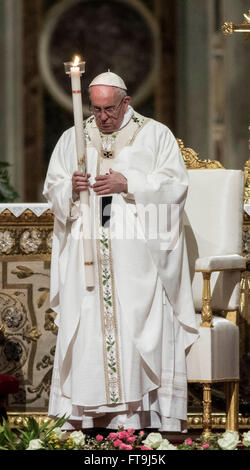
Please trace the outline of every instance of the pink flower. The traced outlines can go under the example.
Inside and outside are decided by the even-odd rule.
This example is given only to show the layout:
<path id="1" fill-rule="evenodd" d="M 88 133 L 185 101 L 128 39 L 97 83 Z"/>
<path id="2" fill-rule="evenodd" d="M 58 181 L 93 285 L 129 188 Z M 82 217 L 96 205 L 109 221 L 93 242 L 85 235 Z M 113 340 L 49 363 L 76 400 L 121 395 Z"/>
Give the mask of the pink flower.
<path id="1" fill-rule="evenodd" d="M 128 429 L 127 432 L 131 434 L 134 434 L 135 430 L 136 429 Z"/>
<path id="2" fill-rule="evenodd" d="M 97 442 L 98 441 L 102 441 L 104 439 L 102 435 L 98 434 L 96 437 Z"/>
<path id="3" fill-rule="evenodd" d="M 116 441 L 115 439 L 113 443 L 115 447 L 117 447 L 121 445 L 122 444 L 124 443 L 119 439 L 116 439 Z"/>
<path id="4" fill-rule="evenodd" d="M 128 444 L 121 443 L 119 448 L 121 449 L 119 450 L 132 450 L 132 446 L 130 445 L 126 445 Z"/>
<path id="5" fill-rule="evenodd" d="M 130 443 L 134 443 L 136 439 L 136 436 L 130 436 L 132 437 L 128 437 L 127 442 Z"/>
<path id="6" fill-rule="evenodd" d="M 185 444 L 188 445 L 192 445 L 193 443 L 192 439 L 191 438 L 187 438 L 185 441 Z"/>
<path id="7" fill-rule="evenodd" d="M 208 449 L 210 447 L 209 443 L 205 443 L 203 444 L 202 445 L 203 450 L 204 449 Z"/>
<path id="8" fill-rule="evenodd" d="M 130 434 L 126 431 L 125 430 L 123 431 L 118 432 L 117 437 L 120 439 L 126 439 L 128 438 Z"/>
<path id="9" fill-rule="evenodd" d="M 143 450 L 152 450 L 152 448 L 150 448 L 144 445 L 140 446 L 140 449 Z"/>
<path id="10" fill-rule="evenodd" d="M 118 435 L 117 433 L 113 433 L 111 432 L 107 437 L 107 439 L 116 439 Z"/>

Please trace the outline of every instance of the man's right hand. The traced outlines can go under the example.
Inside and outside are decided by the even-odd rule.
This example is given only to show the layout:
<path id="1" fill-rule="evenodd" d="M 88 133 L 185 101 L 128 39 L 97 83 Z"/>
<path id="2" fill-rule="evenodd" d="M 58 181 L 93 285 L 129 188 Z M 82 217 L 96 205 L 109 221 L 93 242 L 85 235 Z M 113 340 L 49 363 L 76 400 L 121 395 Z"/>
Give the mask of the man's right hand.
<path id="1" fill-rule="evenodd" d="M 90 186 L 89 177 L 91 176 L 88 172 L 88 175 L 78 171 L 75 171 L 72 176 L 72 191 L 78 194 L 82 191 L 87 190 Z"/>

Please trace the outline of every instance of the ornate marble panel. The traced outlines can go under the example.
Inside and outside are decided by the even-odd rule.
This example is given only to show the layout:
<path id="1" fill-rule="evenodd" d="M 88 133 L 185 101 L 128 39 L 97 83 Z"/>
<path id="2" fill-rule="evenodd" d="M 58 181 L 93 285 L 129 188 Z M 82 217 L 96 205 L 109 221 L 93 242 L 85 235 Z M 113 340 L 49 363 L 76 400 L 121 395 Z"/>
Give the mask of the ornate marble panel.
<path id="1" fill-rule="evenodd" d="M 9 396 L 8 410 L 17 411 L 40 411 L 47 412 L 48 401 L 56 338 L 57 329 L 53 321 L 55 313 L 49 308 L 50 274 L 50 261 L 53 224 L 53 216 L 46 204 L 27 209 L 21 210 L 20 205 L 12 205 L 8 209 L 0 207 L 3 210 L 0 215 L 0 252 L 1 256 L 0 275 L 0 372 L 18 377 L 20 381 L 20 390 L 18 394 Z M 22 213 L 17 218 L 15 214 L 20 213 L 20 209 Z"/>

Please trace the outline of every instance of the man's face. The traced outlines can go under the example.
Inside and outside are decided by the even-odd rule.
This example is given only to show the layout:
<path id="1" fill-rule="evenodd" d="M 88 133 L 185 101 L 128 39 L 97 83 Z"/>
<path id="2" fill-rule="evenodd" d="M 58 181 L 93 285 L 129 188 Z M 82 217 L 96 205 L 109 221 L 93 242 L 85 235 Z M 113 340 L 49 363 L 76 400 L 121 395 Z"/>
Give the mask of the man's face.
<path id="1" fill-rule="evenodd" d="M 119 129 L 130 101 L 130 97 L 126 96 L 122 97 L 117 88 L 109 86 L 103 85 L 96 85 L 91 87 L 90 88 L 90 98 L 97 125 L 100 131 L 104 133 L 111 133 Z"/>

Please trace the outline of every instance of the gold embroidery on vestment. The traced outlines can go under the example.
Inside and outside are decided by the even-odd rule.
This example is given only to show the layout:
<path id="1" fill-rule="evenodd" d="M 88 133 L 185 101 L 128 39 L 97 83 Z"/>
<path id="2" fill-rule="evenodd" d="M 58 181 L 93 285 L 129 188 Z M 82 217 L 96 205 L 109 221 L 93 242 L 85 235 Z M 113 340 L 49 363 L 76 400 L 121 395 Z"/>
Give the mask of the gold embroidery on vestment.
<path id="1" fill-rule="evenodd" d="M 113 274 L 112 255 L 112 251 L 110 235 L 110 229 L 100 226 L 99 207 L 99 197 L 95 195 L 95 215 L 96 237 L 97 260 L 99 280 L 99 290 L 101 317 L 103 340 L 103 354 L 105 374 L 105 383 L 107 402 L 109 404 L 116 404 L 122 402 L 121 371 L 119 352 L 118 327 L 116 311 L 115 292 L 115 283 Z M 133 143 L 137 135 L 140 130 L 149 119 L 147 119 L 134 114 L 126 127 L 110 136 L 106 136 L 101 134 L 95 124 L 93 117 L 90 117 L 85 123 L 85 136 L 88 143 L 96 148 L 98 152 L 96 175 L 100 175 L 101 165 L 103 159 L 109 159 L 114 158 L 124 147 Z M 105 142 L 106 148 L 103 148 L 102 142 Z"/>

